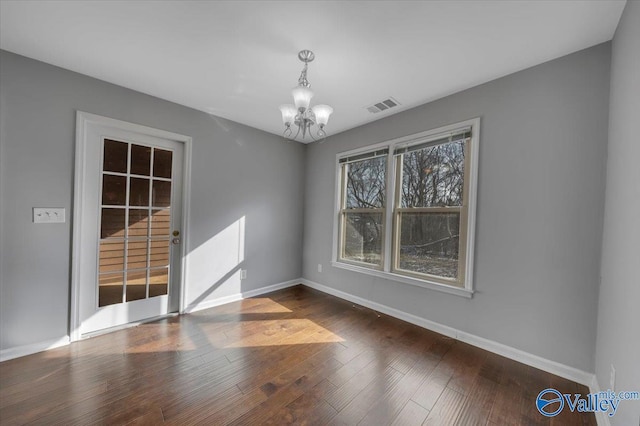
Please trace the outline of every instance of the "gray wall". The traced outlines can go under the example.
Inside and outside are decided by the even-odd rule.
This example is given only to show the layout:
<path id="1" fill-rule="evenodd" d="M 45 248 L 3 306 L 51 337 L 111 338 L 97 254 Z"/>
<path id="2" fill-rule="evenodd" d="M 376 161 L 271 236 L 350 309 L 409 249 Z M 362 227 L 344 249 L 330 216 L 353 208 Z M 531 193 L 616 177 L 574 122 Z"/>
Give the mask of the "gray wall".
<path id="1" fill-rule="evenodd" d="M 205 246 L 209 251 L 198 256 L 207 266 L 215 267 L 220 247 L 205 244 L 240 218 L 245 216 L 245 253 L 242 267 L 248 269 L 248 279 L 241 282 L 230 280 L 229 276 L 213 277 L 202 274 L 189 278 L 198 281 L 188 289 L 191 301 L 223 296 L 301 277 L 302 225 L 301 200 L 303 196 L 305 146 L 289 143 L 273 135 L 162 100 L 3 51 L 0 55 L 0 194 L 1 198 L 0 223 L 0 350 L 63 337 L 68 334 L 70 283 L 70 252 L 72 223 L 41 225 L 31 224 L 31 207 L 65 207 L 70 218 L 72 212 L 75 133 L 75 112 L 79 110 L 179 133 L 193 137 L 192 195 L 188 251 Z"/>
<path id="2" fill-rule="evenodd" d="M 638 141 L 638 122 L 640 114 L 640 2 L 628 1 L 612 43 L 609 132 L 606 193 L 601 271 L 602 280 L 600 288 L 595 369 L 600 389 L 610 389 L 609 378 L 610 367 L 612 363 L 616 370 L 616 391 L 640 390 L 640 280 L 637 269 L 640 259 L 640 147 Z M 625 425 L 640 424 L 640 401 L 622 401 L 617 413 L 611 420 L 611 425 Z"/>
<path id="3" fill-rule="evenodd" d="M 216 265 L 217 248 L 209 245 L 241 217 L 246 218 L 244 267 L 249 278 L 239 284 L 241 292 L 302 276 L 325 285 L 588 371 L 593 371 L 599 265 L 603 261 L 596 369 L 601 388 L 607 388 L 609 364 L 614 363 L 618 371 L 617 389 L 630 389 L 640 381 L 636 359 L 638 311 L 632 303 L 640 299 L 631 266 L 638 257 L 638 169 L 632 161 L 640 156 L 630 128 L 639 109 L 637 80 L 630 82 L 638 65 L 639 4 L 630 1 L 614 39 L 606 220 L 602 258 L 600 254 L 603 215 L 608 114 L 610 45 L 606 43 L 523 71 L 329 138 L 323 145 L 290 144 L 258 130 L 3 51 L 0 60 L 0 350 L 66 336 L 68 329 L 71 221 L 61 225 L 32 225 L 32 206 L 62 206 L 71 214 L 76 109 L 192 136 L 194 141 L 189 251 L 198 252 L 195 277 L 190 278 L 189 301 L 201 301 L 237 293 L 239 283 L 200 273 Z M 475 278 L 477 292 L 472 300 L 330 267 L 336 153 L 474 117 L 482 117 Z M 324 273 L 317 273 L 317 263 L 324 265 Z M 632 403 L 623 404 L 627 417 Z M 304 203 L 304 240 L 303 233 L 302 199 Z"/>
<path id="4" fill-rule="evenodd" d="M 593 371 L 597 301 L 603 213 L 608 113 L 610 44 L 605 43 L 517 73 L 331 137 L 322 145 L 312 144 L 307 151 L 307 171 L 304 230 L 303 276 L 315 282 L 550 359 L 586 371 Z M 335 165 L 336 153 L 476 117 L 481 116 L 479 178 L 475 262 L 475 285 L 477 293 L 470 299 L 331 267 Z M 323 273 L 316 272 L 318 262 L 324 265 Z"/>

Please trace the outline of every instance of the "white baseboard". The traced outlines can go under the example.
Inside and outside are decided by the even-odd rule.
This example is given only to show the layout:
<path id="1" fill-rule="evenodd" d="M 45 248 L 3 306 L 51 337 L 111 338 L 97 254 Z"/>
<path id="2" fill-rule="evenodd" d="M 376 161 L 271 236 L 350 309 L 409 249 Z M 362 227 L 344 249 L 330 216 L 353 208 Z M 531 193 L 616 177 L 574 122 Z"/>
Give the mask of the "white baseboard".
<path id="1" fill-rule="evenodd" d="M 58 339 L 54 339 L 42 342 L 26 345 L 11 348 L 0 350 L 0 362 L 7 361 L 16 358 L 33 354 L 58 347 L 64 346 L 70 343 L 70 336 L 65 336 Z"/>
<path id="2" fill-rule="evenodd" d="M 436 332 L 497 354 L 584 385 L 588 387 L 592 385 L 595 375 L 548 359 L 487 339 L 432 321 L 378 303 L 305 279 L 300 279 L 301 283 L 309 287 L 357 304 Z"/>
<path id="3" fill-rule="evenodd" d="M 609 417 L 606 412 L 599 411 L 594 413 L 595 415 L 598 426 L 610 426 L 610 422 Z M 592 381 L 589 387 L 591 394 L 599 393 L 601 390 L 596 375 L 593 375 Z"/>
<path id="4" fill-rule="evenodd" d="M 541 357 L 509 346 L 465 332 L 459 331 L 456 338 L 459 340 L 522 363 L 573 381 L 589 387 L 593 380 L 594 374 Z"/>
<path id="5" fill-rule="evenodd" d="M 299 280 L 302 284 L 325 293 L 335 296 L 342 299 L 350 301 L 359 305 L 367 307 L 373 310 L 402 320 L 439 333 L 452 338 L 457 338 L 458 331 L 455 329 L 408 313 L 344 292 L 306 279 Z"/>
<path id="6" fill-rule="evenodd" d="M 198 303 L 188 305 L 184 312 L 185 313 L 190 313 L 218 306 L 244 299 L 261 295 L 267 293 L 297 285 L 302 283 L 301 278 L 279 283 L 256 289 L 227 296 L 202 301 Z"/>

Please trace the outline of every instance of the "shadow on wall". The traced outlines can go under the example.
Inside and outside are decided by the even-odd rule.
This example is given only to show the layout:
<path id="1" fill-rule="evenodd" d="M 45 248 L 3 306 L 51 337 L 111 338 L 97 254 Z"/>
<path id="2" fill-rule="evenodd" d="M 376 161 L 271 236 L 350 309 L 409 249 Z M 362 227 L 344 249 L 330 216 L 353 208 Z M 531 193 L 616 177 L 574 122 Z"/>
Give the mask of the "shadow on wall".
<path id="1" fill-rule="evenodd" d="M 215 292 L 219 293 L 219 297 L 235 295 L 242 292 L 241 281 L 241 267 L 245 259 L 245 217 L 244 215 L 234 222 L 190 251 L 187 256 L 187 267 L 189 272 L 184 297 L 187 312 L 192 310 Z"/>

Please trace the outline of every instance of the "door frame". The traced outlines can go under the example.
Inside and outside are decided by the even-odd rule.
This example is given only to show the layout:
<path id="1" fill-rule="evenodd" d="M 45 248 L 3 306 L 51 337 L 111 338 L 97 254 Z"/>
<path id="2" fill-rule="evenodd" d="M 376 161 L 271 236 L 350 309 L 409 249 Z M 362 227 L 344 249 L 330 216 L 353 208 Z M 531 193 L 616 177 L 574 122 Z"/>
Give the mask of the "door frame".
<path id="1" fill-rule="evenodd" d="M 183 169 L 181 235 L 182 243 L 178 245 L 181 268 L 179 285 L 174 287 L 179 289 L 179 312 L 184 313 L 186 308 L 187 252 L 189 229 L 189 210 L 191 194 L 190 190 L 192 139 L 191 137 L 124 121 L 114 119 L 81 111 L 76 111 L 76 132 L 73 217 L 70 313 L 69 334 L 71 342 L 81 340 L 80 327 L 80 313 L 81 243 L 83 236 L 88 234 L 88 224 L 90 218 L 84 217 L 83 206 L 86 191 L 85 178 L 88 171 L 87 166 L 86 152 L 88 127 L 92 125 L 99 125 L 174 141 L 184 144 Z"/>

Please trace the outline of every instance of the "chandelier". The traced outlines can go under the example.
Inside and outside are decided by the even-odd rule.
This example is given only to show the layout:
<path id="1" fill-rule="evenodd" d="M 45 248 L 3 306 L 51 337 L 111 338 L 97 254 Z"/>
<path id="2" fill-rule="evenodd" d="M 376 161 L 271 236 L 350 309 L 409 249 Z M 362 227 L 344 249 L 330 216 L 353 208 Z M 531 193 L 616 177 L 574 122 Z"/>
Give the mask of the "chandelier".
<path id="1" fill-rule="evenodd" d="M 286 139 L 295 140 L 300 134 L 303 141 L 307 134 L 314 141 L 323 142 L 326 137 L 324 129 L 333 110 L 333 108 L 327 105 L 317 105 L 310 108 L 310 101 L 314 94 L 307 79 L 307 73 L 308 63 L 313 61 L 315 57 L 314 53 L 309 50 L 303 50 L 298 53 L 298 58 L 305 64 L 298 81 L 298 86 L 292 89 L 292 93 L 295 105 L 287 104 L 279 106 L 282 114 L 282 118 L 285 128 L 283 135 Z M 313 134 L 311 127 L 317 125 L 316 139 Z M 293 135 L 292 122 L 297 128 L 295 135 Z"/>

